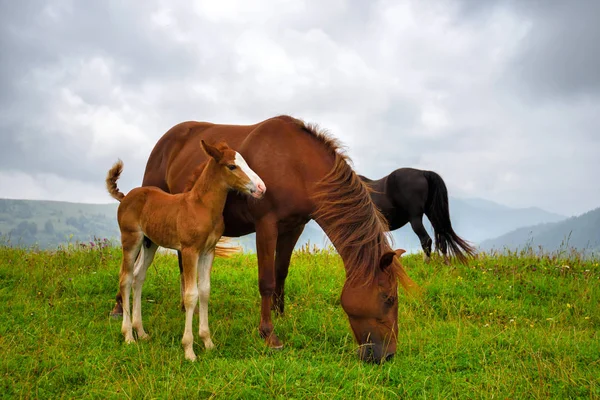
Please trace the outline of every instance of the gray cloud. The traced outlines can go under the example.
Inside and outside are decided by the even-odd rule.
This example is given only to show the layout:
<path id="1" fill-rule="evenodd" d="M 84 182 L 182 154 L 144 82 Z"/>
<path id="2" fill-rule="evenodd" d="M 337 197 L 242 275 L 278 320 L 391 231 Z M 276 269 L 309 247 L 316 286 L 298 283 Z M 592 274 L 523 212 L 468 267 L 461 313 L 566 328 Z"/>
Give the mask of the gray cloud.
<path id="1" fill-rule="evenodd" d="M 532 96 L 538 100 L 540 96 L 562 97 L 567 96 L 596 96 L 600 90 L 600 45 L 598 41 L 600 34 L 600 26 L 597 22 L 597 17 L 600 13 L 600 3 L 592 0 L 575 2 L 560 2 L 562 1 L 516 3 L 515 7 L 532 22 L 530 33 L 525 37 L 518 53 L 513 62 L 515 80 L 530 91 L 534 92 Z"/>
<path id="2" fill-rule="evenodd" d="M 592 18 L 600 12 L 598 2 L 570 2 L 441 0 L 427 5 L 421 2 L 282 1 L 276 6 L 269 2 L 219 1 L 74 2 L 65 0 L 53 2 L 4 2 L 0 14 L 0 88 L 0 196 L 107 201 L 102 182 L 107 169 L 118 156 L 125 161 L 123 190 L 139 184 L 148 155 L 157 139 L 174 124 L 191 119 L 227 123 L 253 123 L 283 112 L 319 123 L 344 141 L 359 173 L 378 178 L 403 165 L 439 171 L 445 179 L 452 195 L 485 198 L 515 206 L 541 206 L 561 213 L 578 213 L 599 205 L 600 188 L 589 185 L 600 166 L 597 155 L 600 145 L 596 132 L 600 116 L 598 52 L 594 42 L 600 33 Z"/>

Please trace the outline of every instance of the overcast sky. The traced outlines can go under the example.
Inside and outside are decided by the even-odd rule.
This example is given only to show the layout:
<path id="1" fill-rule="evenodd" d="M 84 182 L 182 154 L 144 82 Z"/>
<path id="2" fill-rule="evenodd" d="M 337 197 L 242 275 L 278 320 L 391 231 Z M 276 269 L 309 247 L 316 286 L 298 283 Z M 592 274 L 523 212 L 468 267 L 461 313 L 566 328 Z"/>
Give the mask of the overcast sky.
<path id="1" fill-rule="evenodd" d="M 447 183 L 451 196 L 484 198 L 514 207 L 536 206 L 571 216 L 600 206 L 600 23 L 600 1 L 499 1 L 463 0 L 459 1 L 229 0 L 183 1 L 166 0 L 114 1 L 18 1 L 0 1 L 0 197 L 95 202 L 111 202 L 104 188 L 105 172 L 119 156 L 126 164 L 120 188 L 125 191 L 140 184 L 147 157 L 159 137 L 174 124 L 190 119 L 224 123 L 254 123 L 279 114 L 289 114 L 322 125 L 346 144 L 357 172 L 378 179 L 397 168 L 407 166 L 438 171 Z"/>

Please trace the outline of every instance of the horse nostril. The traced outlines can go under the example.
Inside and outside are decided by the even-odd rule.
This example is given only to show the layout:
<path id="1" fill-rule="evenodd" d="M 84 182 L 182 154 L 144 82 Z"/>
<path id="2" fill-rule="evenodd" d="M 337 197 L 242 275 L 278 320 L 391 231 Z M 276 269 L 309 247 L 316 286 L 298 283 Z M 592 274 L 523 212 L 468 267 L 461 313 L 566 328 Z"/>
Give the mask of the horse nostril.
<path id="1" fill-rule="evenodd" d="M 358 350 L 359 357 L 365 362 L 371 363 L 375 362 L 375 356 L 373 346 L 370 344 L 366 344 L 361 346 Z"/>
<path id="2" fill-rule="evenodd" d="M 394 356 L 395 353 L 390 353 L 386 356 L 385 360 L 386 362 L 391 360 Z"/>

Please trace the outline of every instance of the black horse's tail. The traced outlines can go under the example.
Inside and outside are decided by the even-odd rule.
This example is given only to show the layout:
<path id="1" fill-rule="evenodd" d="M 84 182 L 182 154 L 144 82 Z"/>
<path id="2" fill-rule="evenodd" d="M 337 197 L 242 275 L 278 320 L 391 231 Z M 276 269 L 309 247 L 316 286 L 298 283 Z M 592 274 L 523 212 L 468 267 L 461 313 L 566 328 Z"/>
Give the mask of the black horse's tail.
<path id="1" fill-rule="evenodd" d="M 475 248 L 465 240 L 459 237 L 454 231 L 451 223 L 449 211 L 448 192 L 445 184 L 442 178 L 436 173 L 432 171 L 423 171 L 424 175 L 428 182 L 429 189 L 425 209 L 425 213 L 433 226 L 435 233 L 435 242 L 436 248 L 444 253 L 446 249 L 455 257 L 464 263 L 467 261 L 467 256 L 474 256 L 475 252 Z"/>

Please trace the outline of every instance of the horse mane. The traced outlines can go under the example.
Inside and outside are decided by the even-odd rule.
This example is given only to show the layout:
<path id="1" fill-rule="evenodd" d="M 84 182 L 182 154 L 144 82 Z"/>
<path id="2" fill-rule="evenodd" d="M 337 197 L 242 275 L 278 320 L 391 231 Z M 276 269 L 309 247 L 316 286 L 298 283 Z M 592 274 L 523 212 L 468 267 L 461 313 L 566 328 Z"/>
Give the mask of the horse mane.
<path id="1" fill-rule="evenodd" d="M 210 160 L 209 156 L 208 159 L 203 162 L 196 167 L 192 172 L 184 188 L 183 192 L 187 192 L 191 190 L 196 182 L 199 178 L 204 170 L 207 164 Z M 229 148 L 226 142 L 220 141 L 212 145 L 220 150 L 224 150 Z"/>
<path id="2" fill-rule="evenodd" d="M 278 117 L 293 123 L 304 132 L 311 135 L 326 147 L 334 158 L 334 166 L 326 176 L 316 184 L 316 190 L 312 198 L 318 206 L 312 216 L 318 222 L 322 222 L 326 228 L 326 233 L 344 260 L 347 272 L 347 281 L 356 283 L 360 282 L 371 283 L 375 277 L 383 254 L 392 251 L 390 243 L 391 235 L 387 233 L 388 229 L 387 221 L 372 201 L 370 194 L 371 189 L 363 182 L 350 166 L 351 161 L 338 140 L 331 137 L 327 131 L 319 128 L 318 124 L 307 124 L 301 120 L 287 116 Z M 389 269 L 407 291 L 416 288 L 416 284 L 408 277 L 399 260 L 394 260 Z"/>
<path id="3" fill-rule="evenodd" d="M 202 174 L 202 173 L 204 169 L 208 163 L 208 159 L 197 166 L 193 171 L 191 175 L 184 188 L 183 192 L 187 192 L 191 190 L 196 182 Z"/>

